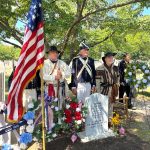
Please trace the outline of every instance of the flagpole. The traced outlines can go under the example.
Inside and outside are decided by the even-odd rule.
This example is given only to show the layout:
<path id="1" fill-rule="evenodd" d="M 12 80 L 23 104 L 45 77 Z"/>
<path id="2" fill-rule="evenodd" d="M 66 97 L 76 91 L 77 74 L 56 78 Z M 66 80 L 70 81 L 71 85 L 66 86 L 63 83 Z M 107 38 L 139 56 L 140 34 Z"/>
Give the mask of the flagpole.
<path id="1" fill-rule="evenodd" d="M 41 97 L 42 111 L 42 150 L 45 150 L 46 146 L 45 141 L 45 113 L 44 100 L 44 86 L 43 73 L 42 68 L 41 70 L 41 74 L 40 72 L 41 76 L 40 74 L 41 80 Z"/>

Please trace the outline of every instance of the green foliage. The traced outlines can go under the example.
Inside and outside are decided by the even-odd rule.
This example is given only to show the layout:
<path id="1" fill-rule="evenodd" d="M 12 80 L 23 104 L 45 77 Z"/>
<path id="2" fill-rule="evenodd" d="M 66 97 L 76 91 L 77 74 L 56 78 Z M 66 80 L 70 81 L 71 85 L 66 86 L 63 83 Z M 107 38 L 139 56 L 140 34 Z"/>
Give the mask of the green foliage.
<path id="1" fill-rule="evenodd" d="M 97 59 L 100 57 L 100 52 L 110 50 L 120 52 L 134 52 L 143 51 L 143 55 L 144 53 L 147 58 L 150 56 L 149 48 L 150 44 L 150 16 L 142 16 L 142 12 L 145 7 L 149 7 L 149 0 L 144 0 L 140 3 L 131 4 L 126 6 L 108 10 L 99 11 L 80 21 L 72 28 L 72 25 L 76 20 L 88 13 L 92 11 L 97 10 L 104 7 L 109 7 L 110 5 L 119 4 L 127 2 L 127 0 L 116 0 L 111 2 L 107 0 L 99 0 L 86 1 L 82 14 L 80 14 L 81 7 L 83 3 L 83 0 L 61 0 L 57 1 L 53 0 L 43 0 L 44 22 L 45 39 L 46 45 L 50 45 L 54 44 L 58 46 L 59 49 L 65 51 L 63 58 L 69 59 L 78 53 L 78 45 L 84 38 L 88 44 L 92 45 L 91 50 L 91 56 Z M 31 0 L 19 0 L 15 1 L 7 0 L 2 0 L 0 12 L 0 38 L 3 39 L 13 37 L 20 43 L 21 43 L 24 31 L 21 27 L 16 25 L 18 21 L 26 23 L 26 14 L 28 11 Z M 63 50 L 64 40 L 68 31 L 71 27 L 72 29 L 66 46 Z"/>
<path id="2" fill-rule="evenodd" d="M 17 60 L 19 56 L 20 52 L 20 49 L 16 48 L 15 48 L 12 46 L 6 46 L 1 44 L 0 47 L 0 60 Z"/>

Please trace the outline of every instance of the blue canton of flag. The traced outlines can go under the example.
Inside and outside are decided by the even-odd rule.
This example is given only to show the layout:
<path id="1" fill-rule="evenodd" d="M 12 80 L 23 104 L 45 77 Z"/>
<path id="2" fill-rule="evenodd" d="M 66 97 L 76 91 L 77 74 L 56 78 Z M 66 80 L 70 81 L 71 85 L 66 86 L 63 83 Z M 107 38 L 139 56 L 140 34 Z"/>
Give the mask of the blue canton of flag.
<path id="1" fill-rule="evenodd" d="M 32 4 L 31 4 L 29 12 L 27 17 L 28 23 L 27 25 L 30 30 L 34 31 L 39 23 L 39 22 L 43 21 L 42 11 L 41 4 L 41 0 L 32 0 Z"/>

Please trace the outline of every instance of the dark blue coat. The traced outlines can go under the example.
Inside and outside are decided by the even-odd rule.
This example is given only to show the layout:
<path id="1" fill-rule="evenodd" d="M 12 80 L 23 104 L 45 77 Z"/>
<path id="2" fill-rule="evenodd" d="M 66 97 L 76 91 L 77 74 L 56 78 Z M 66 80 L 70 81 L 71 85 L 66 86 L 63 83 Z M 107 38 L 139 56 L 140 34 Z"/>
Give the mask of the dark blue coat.
<path id="1" fill-rule="evenodd" d="M 77 82 L 77 76 L 81 69 L 82 69 L 83 65 L 79 58 L 80 57 L 75 57 L 72 61 L 72 67 L 71 74 L 72 72 L 71 78 L 71 82 L 70 87 L 77 87 L 78 82 L 79 83 L 86 82 L 90 82 L 91 84 L 91 86 L 96 86 L 96 82 L 95 78 L 96 76 L 96 72 L 95 68 L 94 59 L 93 59 L 89 57 L 88 60 L 88 64 L 91 68 L 92 72 L 92 77 L 91 77 L 86 69 L 84 69 L 81 75 L 78 80 Z"/>

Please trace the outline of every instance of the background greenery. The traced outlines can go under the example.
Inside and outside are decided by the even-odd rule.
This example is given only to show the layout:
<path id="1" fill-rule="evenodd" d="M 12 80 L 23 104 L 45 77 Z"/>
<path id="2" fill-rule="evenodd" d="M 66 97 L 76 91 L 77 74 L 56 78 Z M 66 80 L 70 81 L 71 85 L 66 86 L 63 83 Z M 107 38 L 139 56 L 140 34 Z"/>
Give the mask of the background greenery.
<path id="1" fill-rule="evenodd" d="M 144 60 L 150 58 L 150 15 L 142 16 L 143 9 L 150 6 L 149 0 L 83 0 L 43 0 L 44 21 L 45 25 L 45 39 L 46 49 L 49 45 L 56 44 L 62 52 L 64 58 L 69 60 L 78 53 L 78 49 L 79 43 L 83 40 L 89 44 L 92 58 L 99 59 L 102 51 L 116 51 L 119 55 L 124 52 L 130 52 L 134 54 L 140 54 Z M 6 43 L 12 44 L 15 48 L 0 46 L 0 52 L 3 56 L 0 57 L 0 59 L 8 59 L 12 58 L 16 59 L 18 55 L 18 49 L 23 42 L 23 37 L 24 27 L 26 23 L 26 14 L 28 11 L 31 0 L 1 0 L 0 7 L 0 40 Z M 7 40 L 11 38 L 15 39 L 18 42 L 14 42 Z"/>

